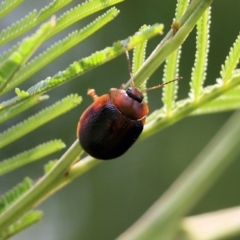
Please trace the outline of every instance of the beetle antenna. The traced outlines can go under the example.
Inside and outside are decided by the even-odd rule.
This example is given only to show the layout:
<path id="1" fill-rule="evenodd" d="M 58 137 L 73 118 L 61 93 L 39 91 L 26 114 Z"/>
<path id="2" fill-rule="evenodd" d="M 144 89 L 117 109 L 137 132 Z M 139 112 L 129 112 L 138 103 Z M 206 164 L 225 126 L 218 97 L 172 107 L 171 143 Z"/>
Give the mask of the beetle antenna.
<path id="1" fill-rule="evenodd" d="M 173 82 L 178 81 L 182 79 L 182 77 L 177 77 L 179 78 L 176 78 L 170 81 L 157 85 L 156 86 L 145 89 L 144 92 L 146 91 L 155 89 L 163 87 L 163 86 Z"/>
<path id="2" fill-rule="evenodd" d="M 134 87 L 133 75 L 132 72 L 130 58 L 128 51 L 125 51 L 127 61 L 128 65 L 129 72 L 131 81 L 131 86 Z"/>

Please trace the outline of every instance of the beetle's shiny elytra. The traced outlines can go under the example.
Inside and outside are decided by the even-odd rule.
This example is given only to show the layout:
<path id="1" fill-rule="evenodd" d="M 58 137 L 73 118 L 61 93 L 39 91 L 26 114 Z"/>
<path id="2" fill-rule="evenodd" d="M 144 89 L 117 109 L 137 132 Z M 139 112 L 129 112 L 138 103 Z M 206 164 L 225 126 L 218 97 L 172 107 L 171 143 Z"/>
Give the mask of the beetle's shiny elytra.
<path id="1" fill-rule="evenodd" d="M 110 89 L 110 95 L 106 94 L 99 97 L 96 95 L 94 89 L 90 89 L 88 93 L 93 99 L 94 101 L 83 113 L 78 123 L 77 134 L 80 143 L 83 149 L 90 155 L 99 159 L 107 160 L 119 157 L 126 152 L 137 139 L 141 133 L 148 113 L 148 105 L 143 102 L 143 96 L 140 90 L 134 87 L 131 87 L 126 90 L 113 88 Z"/>

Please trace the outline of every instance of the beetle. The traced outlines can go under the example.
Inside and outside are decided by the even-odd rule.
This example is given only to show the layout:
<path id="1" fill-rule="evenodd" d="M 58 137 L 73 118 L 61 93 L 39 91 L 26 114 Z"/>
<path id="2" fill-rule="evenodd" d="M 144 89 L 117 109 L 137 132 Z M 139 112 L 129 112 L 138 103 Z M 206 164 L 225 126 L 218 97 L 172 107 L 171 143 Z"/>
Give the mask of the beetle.
<path id="1" fill-rule="evenodd" d="M 134 87 L 130 87 L 124 91 L 124 89 L 110 88 L 110 94 L 105 94 L 99 97 L 95 94 L 95 90 L 93 89 L 88 90 L 88 95 L 92 97 L 94 102 L 84 111 L 78 123 L 77 134 L 80 144 L 85 151 L 92 156 L 99 159 L 107 160 L 119 157 L 127 151 L 137 139 L 141 133 L 148 113 L 148 105 L 143 100 L 143 96 L 141 91 Z"/>
<path id="2" fill-rule="evenodd" d="M 93 98 L 93 103 L 84 111 L 79 120 L 77 128 L 77 136 L 82 147 L 88 154 L 97 159 L 108 160 L 119 157 L 129 149 L 137 139 L 141 133 L 143 129 L 147 115 L 149 111 L 148 106 L 143 100 L 143 95 L 141 90 L 135 87 L 132 80 L 132 86 L 124 90 L 125 89 L 110 88 L 110 94 L 105 94 L 101 96 L 97 96 L 94 89 L 88 89 L 88 95 Z M 170 81 L 145 90 L 148 90 L 158 88 L 164 85 L 181 79 L 180 77 Z"/>

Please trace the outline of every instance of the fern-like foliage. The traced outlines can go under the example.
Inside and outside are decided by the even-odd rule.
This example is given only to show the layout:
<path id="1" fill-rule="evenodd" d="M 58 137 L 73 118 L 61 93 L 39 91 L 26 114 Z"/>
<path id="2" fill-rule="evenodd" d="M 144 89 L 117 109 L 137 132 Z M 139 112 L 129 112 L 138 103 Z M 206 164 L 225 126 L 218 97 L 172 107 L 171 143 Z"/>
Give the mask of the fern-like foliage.
<path id="1" fill-rule="evenodd" d="M 35 10 L 29 14 L 19 21 L 15 23 L 11 26 L 7 28 L 2 30 L 0 34 L 0 45 L 2 45 L 8 42 L 27 31 L 35 26 L 41 22 L 48 17 L 52 16 L 54 12 L 61 8 L 65 5 L 71 1 L 69 0 L 64 1 L 62 0 L 55 0 L 46 7 L 43 8 L 39 13 Z"/>
<path id="2" fill-rule="evenodd" d="M 0 213 L 9 206 L 21 196 L 27 191 L 31 188 L 33 187 L 34 183 L 35 182 L 31 179 L 27 177 L 26 177 L 23 182 L 20 183 L 12 189 L 6 193 L 2 196 L 1 195 L 0 202 Z"/>
<path id="3" fill-rule="evenodd" d="M 32 162 L 40 159 L 46 156 L 62 149 L 66 146 L 65 145 L 61 140 L 55 140 L 53 141 L 47 142 L 43 144 L 39 145 L 34 148 L 17 155 L 8 159 L 4 160 L 0 162 L 0 175 L 6 174 L 8 172 L 12 171 L 16 169 Z"/>
<path id="4" fill-rule="evenodd" d="M 133 70 L 136 87 L 145 88 L 146 81 L 157 68 L 167 59 L 164 70 L 164 83 L 178 76 L 181 45 L 197 23 L 197 48 L 190 86 L 190 97 L 176 102 L 178 87 L 176 83 L 165 85 L 163 92 L 163 99 L 164 107 L 152 113 L 147 119 L 144 131 L 139 139 L 143 139 L 187 116 L 240 108 L 240 71 L 235 69 L 240 57 L 240 41 L 238 37 L 227 58 L 221 72 L 221 78 L 212 86 L 202 87 L 206 76 L 207 59 L 209 44 L 209 34 L 210 10 L 205 12 L 213 0 L 203 1 L 199 0 L 191 1 L 189 5 L 187 0 L 179 0 L 171 29 L 149 57 L 145 61 L 145 52 L 147 40 L 152 37 L 162 33 L 163 27 L 160 23 L 149 27 L 144 26 L 138 33 L 124 40 L 114 43 L 112 47 L 108 47 L 89 56 L 72 63 L 69 67 L 53 76 L 39 82 L 26 90 L 15 88 L 16 97 L 1 103 L 0 108 L 0 122 L 4 122 L 34 105 L 40 99 L 42 94 L 114 58 L 128 50 L 135 48 L 133 60 Z M 27 39 L 2 55 L 0 59 L 1 66 L 0 71 L 0 86 L 3 94 L 26 80 L 30 76 L 62 53 L 92 34 L 118 14 L 114 7 L 78 32 L 74 32 L 25 65 L 32 53 L 42 42 L 73 23 L 95 12 L 121 1 L 122 0 L 91 0 L 83 3 L 65 13 L 48 29 L 37 35 L 34 41 Z M 76 140 L 68 150 L 58 160 L 50 161 L 45 167 L 43 177 L 35 184 L 28 178 L 0 198 L 0 238 L 7 238 L 40 219 L 40 212 L 28 212 L 35 206 L 59 189 L 101 162 L 88 157 L 78 162 L 83 151 Z M 0 148 L 1 148 L 76 106 L 80 103 L 81 98 L 75 94 L 70 96 L 3 132 L 0 136 Z M 4 42 L 9 41 L 40 22 L 68 2 L 61 0 L 53 2 L 38 13 L 34 11 L 8 29 L 3 30 L 0 36 Z M 43 144 L 4 161 L 0 165 L 0 175 L 63 148 L 63 143 L 60 141 Z"/>
<path id="5" fill-rule="evenodd" d="M 80 104 L 82 98 L 75 94 L 76 95 L 70 95 L 67 97 L 56 103 L 50 107 L 49 107 L 30 117 L 26 120 L 8 129 L 1 134 L 0 135 L 0 148 L 1 148 L 14 141 L 33 130 L 57 117 L 62 114 L 66 113 L 66 112 Z"/>
<path id="6" fill-rule="evenodd" d="M 47 18 L 51 16 L 60 9 L 62 8 L 66 5 L 72 1 L 70 0 L 53 0 L 51 3 L 40 10 L 35 21 L 39 21 L 40 22 Z"/>
<path id="7" fill-rule="evenodd" d="M 48 22 L 42 25 L 34 35 L 23 40 L 4 53 L 0 57 L 0 94 L 3 95 L 8 91 L 15 87 L 16 97 L 0 104 L 0 124 L 10 119 L 40 102 L 48 98 L 48 96 L 41 96 L 42 92 L 47 91 L 69 80 L 78 75 L 84 73 L 79 71 L 80 66 L 87 72 L 86 64 L 90 62 L 87 57 L 84 60 L 72 65 L 64 71 L 57 74 L 52 78 L 48 78 L 44 81 L 46 88 L 37 89 L 33 87 L 33 91 L 24 91 L 17 86 L 25 81 L 30 76 L 54 59 L 95 32 L 118 15 L 118 11 L 114 7 L 78 32 L 74 32 L 62 41 L 59 41 L 46 51 L 25 65 L 34 52 L 42 43 L 55 34 L 77 21 L 98 11 L 113 5 L 123 0 L 95 0 L 93 1 L 87 1 L 64 13 L 57 21 L 53 18 Z M 41 216 L 41 212 L 37 211 L 31 211 L 26 213 L 33 205 L 27 204 L 29 209 L 26 211 L 14 201 L 25 200 L 29 193 L 34 194 L 38 188 L 33 188 L 33 181 L 27 177 L 23 182 L 18 185 L 1 197 L 0 202 L 0 221 L 5 222 L 4 224 L 0 223 L 0 239 L 6 239 L 10 237 L 39 220 Z M 71 95 L 62 100 L 3 132 L 0 136 L 1 148 L 21 137 L 40 126 L 68 111 L 80 103 L 82 99 L 77 95 Z M 19 36 L 32 28 L 70 2 L 70 0 L 65 1 L 61 0 L 55 0 L 38 12 L 35 10 L 28 14 L 22 19 L 11 26 L 1 31 L 0 36 L 0 45 L 8 42 Z M 59 140 L 41 144 L 34 148 L 7 159 L 0 162 L 0 175 L 4 174 L 15 169 L 61 149 L 66 146 Z M 134 47 L 143 35 L 139 35 L 121 42 L 122 48 L 118 49 L 119 45 L 116 44 L 113 48 L 109 48 L 105 53 L 110 54 L 110 58 L 107 56 L 98 61 L 100 54 L 90 59 L 98 65 L 103 63 L 120 54 L 125 49 L 130 49 Z M 51 170 L 56 167 L 53 161 L 46 168 L 46 172 L 50 171 L 50 175 L 46 180 L 53 175 L 60 175 L 68 169 L 73 160 L 69 156 L 67 161 L 56 161 L 58 169 L 52 175 Z M 1 3 L 0 16 L 3 16 L 19 4 L 22 0 L 10 0 Z M 159 34 L 161 28 L 155 27 L 155 34 L 153 29 L 144 33 L 147 38 Z M 7 224 L 4 219 L 12 215 L 6 214 L 14 210 L 14 206 L 21 210 L 17 214 L 13 214 L 13 218 Z M 75 162 L 79 154 L 79 146 L 76 144 Z M 50 180 L 55 185 L 55 178 Z M 40 184 L 41 191 L 44 190 Z M 38 198 L 30 197 L 33 200 Z M 60 171 L 58 164 L 62 168 Z M 133 47 L 127 44 L 133 44 Z"/>
<path id="8" fill-rule="evenodd" d="M 46 40 L 72 24 L 90 15 L 91 14 L 101 10 L 124 0 L 106 0 L 104 1 L 98 0 L 96 1 L 87 1 L 81 4 L 65 13 L 57 19 L 55 29 L 45 36 L 45 40 Z M 26 31 L 39 23 L 46 18 L 52 16 L 49 14 L 52 14 L 60 8 L 67 4 L 70 0 L 66 1 L 62 0 L 56 0 L 49 5 L 42 9 L 38 15 L 35 10 L 19 22 L 15 24 L 11 27 L 4 30 L 0 33 L 0 37 L 6 35 L 13 35 L 12 38 L 16 37 L 15 35 L 20 35 L 23 28 L 25 32 Z M 10 50 L 4 53 L 0 58 L 0 63 L 9 57 L 14 51 L 14 50 L 18 48 L 18 44 L 14 46 Z M 28 25 L 25 27 L 22 25 Z M 14 30 L 18 32 L 14 33 Z M 1 39 L 0 42 L 1 45 Z"/>
<path id="9" fill-rule="evenodd" d="M 176 20 L 180 19 L 186 10 L 188 6 L 190 1 L 188 0 L 184 0 L 182 1 L 177 1 L 177 3 L 175 13 L 175 18 Z"/>
<path id="10" fill-rule="evenodd" d="M 3 240 L 7 239 L 15 235 L 21 231 L 29 227 L 33 224 L 41 220 L 43 214 L 42 211 L 36 210 L 28 212 L 24 215 L 18 220 L 14 223 L 6 230 L 0 233 L 0 239 Z"/>
<path id="11" fill-rule="evenodd" d="M 181 52 L 181 47 L 180 47 L 170 55 L 166 60 L 166 62 L 164 68 L 164 72 L 163 83 L 169 82 L 170 81 L 178 77 L 179 71 L 179 64 Z M 163 86 L 163 90 L 162 99 L 167 116 L 168 115 L 170 115 L 175 106 L 175 101 L 177 97 L 177 91 L 178 89 L 177 82 L 175 82 L 171 84 L 167 84 Z M 185 12 L 188 5 L 188 1 L 186 0 L 184 1 L 179 1 L 176 8 L 175 12 L 175 16 L 176 20 L 174 19 L 172 24 L 173 34 L 176 34 L 179 25 L 178 21 L 180 18 L 184 13 Z"/>
<path id="12" fill-rule="evenodd" d="M 222 65 L 220 74 L 224 85 L 227 83 L 231 76 L 233 71 L 236 67 L 239 61 L 240 57 L 240 34 L 239 34 L 235 42 L 234 42 L 233 46 L 230 50 L 230 52 L 226 59 L 224 64 Z"/>
<path id="13" fill-rule="evenodd" d="M 217 176 L 225 169 L 229 162 L 234 159 L 237 153 L 239 154 L 239 124 L 239 111 L 235 116 L 211 142 L 208 146 L 195 160 L 160 199 L 156 201 L 154 205 L 128 230 L 117 239 L 158 239 L 165 240 L 166 238 L 173 239 L 179 239 L 179 227 L 183 226 L 179 220 L 189 213 L 192 208 L 192 204 L 196 203 L 206 191 L 213 183 Z M 206 72 L 209 43 L 210 8 L 204 13 L 203 13 L 197 24 L 197 49 L 190 87 L 190 98 L 176 102 L 174 110 L 166 116 L 164 108 L 156 111 L 149 116 L 143 133 L 140 138 L 143 139 L 187 116 L 191 115 L 211 113 L 235 109 L 240 107 L 240 94 L 239 90 L 240 82 L 240 70 L 236 68 L 240 58 L 239 49 L 239 35 L 231 48 L 230 53 L 222 67 L 221 75 L 222 79 L 217 79 L 215 84 L 211 86 L 203 87 L 203 83 L 206 78 Z M 218 229 L 211 229 L 208 236 L 209 238 L 219 239 L 236 233 L 240 234 L 240 230 L 234 226 L 239 226 L 240 222 L 238 218 L 237 223 L 231 223 L 225 228 L 224 224 L 219 224 Z M 183 239 L 193 238 L 204 238 L 208 239 L 205 234 L 201 236 L 198 232 L 203 232 L 202 227 L 195 223 L 191 222 L 198 229 L 195 231 L 189 231 L 190 234 L 183 237 Z M 173 35 L 171 40 L 166 37 L 166 44 L 163 40 L 159 49 L 155 49 L 156 53 L 164 44 L 168 45 L 170 41 L 174 41 L 181 29 L 181 23 L 178 30 Z M 191 1 L 189 10 L 197 9 L 193 6 L 198 1 Z M 230 215 L 229 220 L 234 216 L 238 216 L 240 211 L 234 211 L 233 215 Z M 173 227 L 175 221 L 180 225 Z M 219 226 L 223 228 L 219 232 Z M 233 128 L 234 123 L 238 126 Z M 230 134 L 226 133 L 230 130 Z M 185 17 L 180 22 L 184 21 Z M 215 220 L 219 219 L 216 216 Z"/>
<path id="14" fill-rule="evenodd" d="M 57 160 L 52 160 L 50 161 L 46 164 L 44 166 L 44 172 L 45 174 L 49 172 L 54 166 L 56 164 Z"/>
<path id="15" fill-rule="evenodd" d="M 1 111 L 1 107 L 0 110 L 0 123 L 2 123 L 10 119 L 24 111 L 40 103 L 45 100 L 49 99 L 49 96 L 45 95 L 41 96 L 35 96 L 31 98 L 30 98 L 23 102 L 19 104 L 9 108 L 5 109 Z"/>
<path id="16" fill-rule="evenodd" d="M 26 28 L 26 32 L 29 28 L 30 30 L 30 23 L 34 22 L 35 17 L 36 19 L 37 12 L 35 9 L 34 11 L 30 13 L 23 19 L 22 19 L 18 22 L 12 25 L 12 26 L 2 30 L 0 34 L 0 40 L 1 38 L 0 45 L 2 45 L 18 36 L 19 35 L 25 32 L 24 31 Z"/>
<path id="17" fill-rule="evenodd" d="M 240 91 L 239 87 L 237 88 L 232 90 L 212 101 L 199 108 L 190 115 L 194 115 L 207 114 L 212 114 L 220 112 L 229 111 L 235 110 L 240 108 Z"/>
<path id="18" fill-rule="evenodd" d="M 190 86 L 191 86 L 191 89 L 189 95 L 194 101 L 198 101 L 202 91 L 202 87 L 204 82 L 206 78 L 206 73 L 207 63 L 209 48 L 209 34 L 210 24 L 211 8 L 210 8 L 202 15 L 197 24 L 197 29 L 196 46 L 197 50 L 196 50 L 194 66 L 192 70 Z"/>
<path id="19" fill-rule="evenodd" d="M 197 51 L 195 63 L 195 67 L 193 68 L 192 79 L 190 86 L 190 98 L 176 102 L 174 110 L 166 116 L 166 111 L 165 107 L 154 112 L 148 117 L 143 134 L 139 137 L 142 139 L 160 130 L 167 125 L 179 120 L 183 117 L 192 114 L 205 114 L 211 112 L 223 111 L 235 109 L 239 106 L 238 102 L 233 100 L 233 99 L 237 100 L 235 94 L 239 91 L 235 89 L 239 84 L 239 71 L 234 71 L 240 58 L 239 51 L 239 36 L 236 40 L 225 63 L 225 66 L 222 67 L 222 76 L 227 73 L 229 74 L 228 84 L 224 85 L 222 79 L 217 79 L 217 84 L 203 88 L 203 83 L 206 77 L 207 58 L 209 46 L 209 36 L 210 14 L 210 10 L 207 10 L 198 21 L 197 32 Z M 179 20 L 180 24 L 178 29 L 172 32 L 173 37 L 168 35 L 149 58 L 153 58 L 155 63 L 157 63 L 155 54 L 164 52 L 165 43 L 164 41 L 166 38 L 166 45 L 170 45 L 169 41 L 173 42 L 178 39 L 178 33 L 184 28 L 181 24 L 185 21 L 185 16 Z M 145 66 L 138 71 L 136 77 L 139 82 L 139 78 L 143 79 L 144 74 L 142 73 Z M 167 97 L 163 95 L 163 97 L 167 99 L 171 102 L 170 96 L 177 96 L 170 91 L 171 94 Z M 194 9 L 195 2 L 193 2 L 189 9 Z M 169 68 L 171 70 L 176 71 L 176 64 L 175 67 Z M 146 61 L 151 62 L 148 58 Z M 176 23 L 173 27 L 177 27 Z M 187 10 L 186 14 L 188 14 Z"/>
<path id="20" fill-rule="evenodd" d="M 2 109 L 8 108 L 21 102 L 26 100 L 26 98 L 37 94 L 41 94 L 54 88 L 92 69 L 118 56 L 123 53 L 127 50 L 130 50 L 143 41 L 151 38 L 161 33 L 163 29 L 163 24 L 157 24 L 147 28 L 141 32 L 139 32 L 134 35 L 133 36 L 121 41 L 115 42 L 112 47 L 108 47 L 101 51 L 96 52 L 89 57 L 87 57 L 72 64 L 65 70 L 56 74 L 52 77 L 48 77 L 48 78 L 39 82 L 30 88 L 26 92 L 30 94 L 25 98 L 16 97 L 12 99 L 5 101 L 1 103 Z"/>
<path id="21" fill-rule="evenodd" d="M 146 49 L 147 45 L 147 40 L 143 42 L 142 43 L 137 45 L 134 49 L 133 53 L 132 70 L 132 74 L 134 75 L 137 70 L 141 67 L 145 60 Z M 140 87 L 140 89 L 144 90 L 145 89 L 148 87 L 146 87 L 147 81 L 145 81 Z M 146 91 L 143 91 L 144 100 L 147 104 L 148 100 Z M 147 27 L 148 26 L 144 25 L 140 28 L 140 32 L 141 31 L 147 28 Z"/>
<path id="22" fill-rule="evenodd" d="M 23 1 L 21 0 L 6 0 L 2 2 L 1 1 L 0 8 L 0 18 L 1 18 L 16 7 Z"/>
<path id="23" fill-rule="evenodd" d="M 224 88 L 222 84 L 222 81 L 218 81 L 220 82 L 214 86 L 210 87 L 206 87 L 203 91 L 203 97 L 210 93 L 211 92 L 216 94 L 216 93 L 220 92 L 219 97 L 217 97 L 211 101 L 208 102 L 194 111 L 192 114 L 193 115 L 206 114 L 219 112 L 226 111 L 235 110 L 240 108 L 239 99 L 240 89 L 238 85 L 239 83 L 240 72 L 236 70 L 232 73 L 232 75 L 226 88 L 226 91 L 221 92 L 220 90 L 220 89 L 224 90 Z"/>
<path id="24" fill-rule="evenodd" d="M 96 0 L 92 1 L 87 1 L 64 13 L 57 21 L 56 27 L 53 32 L 52 32 L 47 36 L 50 37 L 54 35 L 58 32 L 78 21 L 92 14 L 105 8 L 123 1 L 124 0 L 103 0 L 105 1 L 99 0 Z"/>
<path id="25" fill-rule="evenodd" d="M 147 41 L 148 40 L 144 41 L 140 44 L 139 44 L 134 48 L 133 55 L 133 59 L 132 63 L 133 61 L 132 68 L 132 73 L 135 73 L 142 65 L 144 63 L 146 51 Z M 140 28 L 140 31 L 144 30 L 148 27 L 145 25 L 144 25 Z"/>
<path id="26" fill-rule="evenodd" d="M 6 87 L 2 93 L 3 94 L 7 92 L 16 86 L 20 84 L 49 63 L 65 52 L 91 35 L 110 21 L 115 17 L 116 17 L 119 12 L 116 8 L 112 8 L 104 14 L 99 17 L 94 21 L 83 29 L 79 31 L 76 31 L 70 34 L 64 39 L 56 43 L 49 48 L 44 52 L 39 55 L 32 60 L 26 65 L 18 71 L 12 80 L 10 84 Z"/>
<path id="27" fill-rule="evenodd" d="M 9 82 L 12 78 L 15 73 L 29 58 L 45 39 L 45 37 L 49 32 L 55 25 L 55 18 L 53 18 L 47 23 L 43 24 L 40 28 L 33 36 L 22 41 L 17 48 L 2 65 L 0 71 L 0 92 L 2 92 L 5 87 Z"/>
<path id="28" fill-rule="evenodd" d="M 238 35 L 233 45 L 230 49 L 229 55 L 226 58 L 224 65 L 221 66 L 221 70 L 220 74 L 222 78 L 221 79 L 217 79 L 217 83 L 215 87 L 209 88 L 211 87 L 205 87 L 207 88 L 203 89 L 202 94 L 207 94 L 211 91 L 215 91 L 220 85 L 224 90 L 225 86 L 228 90 L 229 85 L 230 87 L 234 78 L 237 82 L 237 76 L 239 75 L 239 71 L 237 70 L 233 70 L 236 68 L 240 58 L 240 35 Z M 225 92 L 219 97 L 210 102 L 194 111 L 193 114 L 201 114 L 212 113 L 231 110 L 240 108 L 239 107 L 238 95 L 239 93 L 239 87 L 236 85 L 234 89 L 229 89 L 229 91 Z"/>
<path id="29" fill-rule="evenodd" d="M 176 104 L 176 109 L 172 115 L 167 118 L 165 116 L 163 109 L 158 110 L 154 112 L 149 116 L 149 120 L 146 125 L 143 133 L 140 138 L 143 139 L 149 135 L 155 133 L 160 130 L 167 125 L 170 125 L 186 116 L 196 113 L 199 114 L 205 114 L 210 112 L 205 108 L 205 104 L 210 104 L 213 112 L 221 111 L 225 110 L 225 111 L 234 109 L 234 105 L 236 107 L 240 104 L 234 103 L 230 104 L 229 100 L 226 101 L 226 104 L 222 101 L 217 100 L 220 96 L 224 96 L 227 92 L 231 93 L 235 88 L 239 86 L 240 82 L 240 71 L 235 70 L 233 73 L 226 86 L 222 84 L 222 80 L 218 81 L 218 83 L 212 86 L 205 87 L 202 92 L 201 97 L 198 102 L 194 102 L 190 98 L 183 100 L 178 101 Z M 228 95 L 229 96 L 225 99 L 229 99 L 232 98 Z M 214 101 L 217 101 L 215 105 Z"/>
<path id="30" fill-rule="evenodd" d="M 0 55 L 0 63 L 1 65 L 4 64 L 5 61 L 18 49 L 18 45 L 20 44 L 18 44 L 12 47 L 12 48 Z"/>

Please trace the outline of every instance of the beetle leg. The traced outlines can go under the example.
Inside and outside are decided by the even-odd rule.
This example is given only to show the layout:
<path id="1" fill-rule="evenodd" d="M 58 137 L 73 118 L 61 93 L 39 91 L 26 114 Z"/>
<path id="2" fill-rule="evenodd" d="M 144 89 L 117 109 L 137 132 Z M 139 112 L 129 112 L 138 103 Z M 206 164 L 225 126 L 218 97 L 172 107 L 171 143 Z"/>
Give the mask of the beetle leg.
<path id="1" fill-rule="evenodd" d="M 80 124 L 80 122 L 79 120 L 77 127 L 77 133 L 76 131 L 77 138 L 81 137 L 79 135 Z"/>
<path id="2" fill-rule="evenodd" d="M 94 89 L 88 89 L 88 90 L 87 94 L 94 100 L 92 101 L 96 101 L 98 98 L 98 96 L 96 94 Z"/>
<path id="3" fill-rule="evenodd" d="M 120 89 L 123 89 L 124 91 L 125 87 L 126 84 L 122 83 L 124 84 L 121 84 Z"/>

